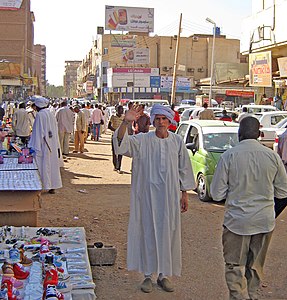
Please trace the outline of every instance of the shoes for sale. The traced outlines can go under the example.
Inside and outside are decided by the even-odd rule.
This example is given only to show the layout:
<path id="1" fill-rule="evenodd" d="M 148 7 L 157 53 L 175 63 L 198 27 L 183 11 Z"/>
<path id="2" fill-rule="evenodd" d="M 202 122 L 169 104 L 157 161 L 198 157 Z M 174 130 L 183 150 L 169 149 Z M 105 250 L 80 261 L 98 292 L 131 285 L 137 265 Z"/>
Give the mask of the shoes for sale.
<path id="1" fill-rule="evenodd" d="M 18 249 L 13 247 L 13 249 L 12 247 L 9 251 L 9 260 L 11 263 L 15 263 L 20 261 L 20 253 Z"/>
<path id="2" fill-rule="evenodd" d="M 16 279 L 23 280 L 27 278 L 30 274 L 30 272 L 25 270 L 22 264 L 18 263 L 15 263 L 13 266 L 14 276 Z"/>
<path id="3" fill-rule="evenodd" d="M 58 271 L 53 267 L 48 267 L 47 269 L 46 267 L 46 272 L 43 284 L 44 288 L 48 287 L 48 285 L 57 286 L 58 282 Z"/>
<path id="4" fill-rule="evenodd" d="M 7 291 L 8 292 L 7 288 L 4 288 L 0 290 L 0 300 L 9 300 L 8 297 Z"/>
<path id="5" fill-rule="evenodd" d="M 13 285 L 13 287 L 15 287 L 17 289 L 22 289 L 24 285 L 22 281 L 18 280 L 14 277 L 9 277 L 3 276 L 2 279 L 2 284 L 5 281 L 10 280 Z"/>
<path id="6" fill-rule="evenodd" d="M 9 277 L 14 277 L 14 275 L 13 266 L 7 262 L 4 262 L 2 266 L 2 272 L 4 276 Z"/>
<path id="7" fill-rule="evenodd" d="M 32 265 L 33 262 L 32 259 L 29 258 L 25 255 L 24 246 L 21 246 L 19 251 L 20 253 L 20 262 L 22 265 L 27 267 Z"/>
<path id="8" fill-rule="evenodd" d="M 7 294 L 8 298 L 6 299 L 11 300 L 18 300 L 21 298 L 17 297 L 20 295 L 19 291 L 15 288 L 10 280 L 3 280 L 1 284 L 1 290 L 7 290 Z"/>
<path id="9" fill-rule="evenodd" d="M 72 290 L 72 286 L 69 284 L 65 282 L 60 281 L 60 283 L 59 281 L 56 287 L 57 290 L 62 293 L 70 292 Z"/>
<path id="10" fill-rule="evenodd" d="M 44 293 L 44 295 L 43 299 L 50 300 L 60 300 L 64 299 L 64 295 L 56 289 L 55 285 L 48 285 Z"/>

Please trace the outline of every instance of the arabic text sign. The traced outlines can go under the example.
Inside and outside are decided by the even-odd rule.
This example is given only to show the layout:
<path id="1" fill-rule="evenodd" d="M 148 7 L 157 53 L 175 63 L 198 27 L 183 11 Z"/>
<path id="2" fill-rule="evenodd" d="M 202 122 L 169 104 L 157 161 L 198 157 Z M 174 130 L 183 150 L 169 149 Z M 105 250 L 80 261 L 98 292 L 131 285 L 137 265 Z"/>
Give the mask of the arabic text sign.
<path id="1" fill-rule="evenodd" d="M 249 70 L 250 80 L 249 85 L 251 86 L 266 87 L 272 87 L 272 66 L 271 51 L 267 51 L 265 52 L 255 53 L 249 54 Z"/>
<path id="2" fill-rule="evenodd" d="M 123 49 L 122 52 L 122 58 L 125 63 L 130 64 L 149 64 L 150 60 L 149 59 L 149 49 L 147 48 L 137 48 L 135 49 Z"/>
<path id="3" fill-rule="evenodd" d="M 282 77 L 287 77 L 287 57 L 282 57 L 277 59 L 278 61 L 279 69 L 281 78 Z"/>
<path id="4" fill-rule="evenodd" d="M 112 35 L 111 42 L 111 47 L 118 47 L 131 48 L 135 48 L 136 46 L 136 36 L 134 35 Z"/>
<path id="5" fill-rule="evenodd" d="M 137 32 L 153 32 L 154 28 L 154 9 L 152 8 L 128 7 L 112 6 L 105 5 L 105 29 L 108 30 L 126 31 Z"/>
<path id="6" fill-rule="evenodd" d="M 23 1 L 24 0 L 0 0 L 0 10 L 15 10 L 20 9 L 21 5 Z"/>

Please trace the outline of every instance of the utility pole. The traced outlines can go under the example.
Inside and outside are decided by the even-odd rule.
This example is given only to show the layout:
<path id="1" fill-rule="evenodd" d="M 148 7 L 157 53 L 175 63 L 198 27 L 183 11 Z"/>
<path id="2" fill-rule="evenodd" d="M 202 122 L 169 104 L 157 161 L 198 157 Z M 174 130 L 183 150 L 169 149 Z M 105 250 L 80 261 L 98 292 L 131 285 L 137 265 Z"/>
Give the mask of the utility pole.
<path id="1" fill-rule="evenodd" d="M 180 41 L 181 26 L 182 18 L 182 12 L 180 15 L 179 31 L 178 32 L 176 48 L 175 52 L 175 56 L 173 70 L 173 76 L 172 87 L 171 104 L 175 103 L 175 99 L 176 85 L 176 74 L 177 68 L 178 56 Z"/>

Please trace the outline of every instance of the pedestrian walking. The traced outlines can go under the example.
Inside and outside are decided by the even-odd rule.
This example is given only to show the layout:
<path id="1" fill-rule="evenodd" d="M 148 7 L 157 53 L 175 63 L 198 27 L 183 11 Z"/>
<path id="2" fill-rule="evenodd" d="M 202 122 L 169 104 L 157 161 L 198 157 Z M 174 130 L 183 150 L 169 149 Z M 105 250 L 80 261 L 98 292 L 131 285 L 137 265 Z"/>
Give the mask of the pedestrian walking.
<path id="1" fill-rule="evenodd" d="M 79 109 L 81 108 L 77 105 L 73 106 L 75 114 L 74 129 L 74 149 L 73 153 L 77 153 L 79 150 L 81 154 L 82 153 L 84 152 L 85 130 L 86 132 L 86 121 L 84 112 Z"/>
<path id="2" fill-rule="evenodd" d="M 100 109 L 98 104 L 95 104 L 95 107 L 93 111 L 92 110 L 91 118 L 93 133 L 93 138 L 95 141 L 99 141 L 101 127 L 101 123 L 104 121 L 103 116 L 102 110 Z"/>
<path id="3" fill-rule="evenodd" d="M 87 108 L 88 107 L 89 107 L 89 103 L 87 103 L 87 107 L 86 108 L 85 104 L 83 102 L 82 106 L 81 111 L 84 113 L 86 126 L 85 131 L 84 138 L 84 142 L 86 142 L 88 137 L 89 130 L 88 130 L 89 128 L 90 118 L 91 114 L 90 116 L 90 110 Z"/>
<path id="4" fill-rule="evenodd" d="M 204 109 L 201 111 L 200 111 L 199 115 L 199 119 L 202 120 L 214 120 L 215 118 L 213 111 L 214 110 L 208 109 L 208 104 L 206 103 L 204 103 L 203 106 Z"/>
<path id="5" fill-rule="evenodd" d="M 12 121 L 12 128 L 15 133 L 16 136 L 20 138 L 22 143 L 26 145 L 28 141 L 31 132 L 29 116 L 28 113 L 25 108 L 26 108 L 25 104 L 26 103 L 23 102 L 19 103 L 19 109 L 13 114 Z"/>
<path id="6" fill-rule="evenodd" d="M 174 118 L 172 123 L 170 124 L 169 129 L 170 131 L 175 132 L 180 121 L 180 116 L 177 110 L 175 110 L 175 105 L 174 102 L 171 106 L 171 108 L 174 112 Z"/>
<path id="7" fill-rule="evenodd" d="M 73 131 L 74 115 L 73 111 L 68 107 L 67 102 L 66 100 L 63 100 L 60 105 L 61 106 L 56 112 L 56 118 L 58 126 L 58 131 L 61 149 L 61 150 L 64 156 L 69 154 L 69 146 L 70 136 Z"/>
<path id="8" fill-rule="evenodd" d="M 54 115 L 47 108 L 49 104 L 49 100 L 43 97 L 37 96 L 39 97 L 34 96 L 34 101 L 36 108 L 38 112 L 36 116 L 32 131 L 32 134 L 29 142 L 29 146 L 35 151 L 35 160 L 37 164 L 42 183 L 43 190 L 48 190 L 49 193 L 54 194 L 55 190 L 62 187 L 62 183 L 60 171 L 60 164 L 61 154 L 59 141 L 58 132 L 57 122 Z"/>
<path id="9" fill-rule="evenodd" d="M 222 154 L 213 177 L 211 185 L 211 193 L 213 200 L 218 201 L 225 200 L 225 209 L 222 240 L 223 244 L 223 254 L 225 262 L 225 277 L 229 292 L 229 299 L 258 299 L 258 289 L 262 280 L 265 259 L 275 225 L 274 196 L 280 201 L 287 197 L 287 176 L 282 162 L 277 153 L 259 143 L 257 139 L 260 134 L 260 123 L 256 118 L 249 116 L 241 120 L 238 133 L 240 143 Z"/>
<path id="10" fill-rule="evenodd" d="M 114 132 L 121 124 L 124 118 L 123 111 L 123 107 L 122 105 L 118 105 L 116 108 L 116 114 L 111 116 L 108 126 L 109 129 Z M 113 134 L 112 136 L 112 151 L 113 161 L 114 171 L 116 171 L 121 174 L 123 173 L 121 170 L 122 155 L 118 154 L 115 153 L 115 150 L 113 142 Z"/>
<path id="11" fill-rule="evenodd" d="M 133 158 L 132 167 L 132 182 L 130 214 L 128 233 L 127 263 L 129 270 L 135 270 L 144 274 L 145 278 L 141 286 L 142 291 L 148 293 L 153 290 L 152 277 L 153 272 L 157 275 L 157 284 L 164 290 L 168 292 L 174 291 L 173 285 L 168 276 L 181 275 L 181 228 L 180 213 L 188 210 L 188 196 L 187 191 L 196 188 L 191 165 L 187 150 L 180 136 L 167 130 L 173 119 L 175 113 L 167 106 L 155 104 L 151 111 L 151 123 L 155 126 L 155 131 L 128 136 L 127 125 L 138 117 L 139 109 L 133 108 L 127 111 L 119 129 L 115 132 L 113 142 L 117 154 L 125 155 Z"/>

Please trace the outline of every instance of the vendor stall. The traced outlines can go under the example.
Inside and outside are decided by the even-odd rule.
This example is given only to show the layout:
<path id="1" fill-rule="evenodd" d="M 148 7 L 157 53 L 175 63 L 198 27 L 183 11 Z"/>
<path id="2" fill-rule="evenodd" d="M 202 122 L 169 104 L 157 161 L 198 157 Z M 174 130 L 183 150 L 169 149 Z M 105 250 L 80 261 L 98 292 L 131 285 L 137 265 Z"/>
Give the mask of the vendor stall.
<path id="1" fill-rule="evenodd" d="M 35 163 L 18 163 L 18 157 L 9 156 L 5 155 L 2 164 L 0 164 L 0 225 L 29 226 L 37 226 L 37 219 L 40 202 L 40 197 L 42 186 L 37 166 Z"/>
<path id="2" fill-rule="evenodd" d="M 29 276 L 25 280 L 21 280 L 23 286 L 14 292 L 18 294 L 18 299 L 41 299 L 49 289 L 57 288 L 57 292 L 61 294 L 58 299 L 73 300 L 95 300 L 96 296 L 94 291 L 95 285 L 93 281 L 87 250 L 85 231 L 83 227 L 59 228 L 15 227 L 4 226 L 0 228 L 0 261 L 4 263 L 4 267 L 2 266 L 2 275 L 5 279 L 5 266 L 14 264 L 13 269 L 16 270 L 14 266 L 18 264 L 17 257 L 17 253 L 18 249 L 24 249 L 26 261 L 33 261 L 30 266 L 25 267 L 25 271 L 29 272 Z M 57 270 L 56 279 L 49 275 L 53 270 Z M 0 294 L 3 288 L 3 277 L 2 279 L 2 287 Z"/>

